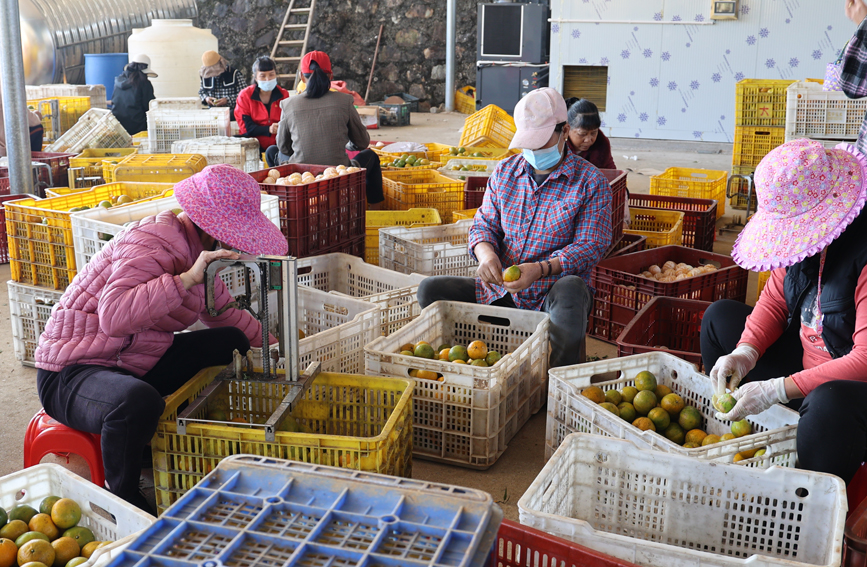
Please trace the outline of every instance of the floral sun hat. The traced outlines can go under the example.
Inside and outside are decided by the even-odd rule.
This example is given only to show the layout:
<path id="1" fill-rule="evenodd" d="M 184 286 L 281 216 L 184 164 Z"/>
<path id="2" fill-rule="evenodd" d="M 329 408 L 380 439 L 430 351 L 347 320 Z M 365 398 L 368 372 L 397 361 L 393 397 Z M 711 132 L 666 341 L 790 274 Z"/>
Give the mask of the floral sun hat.
<path id="1" fill-rule="evenodd" d="M 820 142 L 806 139 L 799 139 L 781 145 L 765 156 L 755 170 L 755 180 L 758 209 L 741 232 L 733 248 L 732 257 L 741 267 L 754 271 L 764 271 L 790 266 L 818 253 L 834 241 L 861 212 L 867 197 L 867 158 L 849 144 L 841 144 L 827 151 Z"/>

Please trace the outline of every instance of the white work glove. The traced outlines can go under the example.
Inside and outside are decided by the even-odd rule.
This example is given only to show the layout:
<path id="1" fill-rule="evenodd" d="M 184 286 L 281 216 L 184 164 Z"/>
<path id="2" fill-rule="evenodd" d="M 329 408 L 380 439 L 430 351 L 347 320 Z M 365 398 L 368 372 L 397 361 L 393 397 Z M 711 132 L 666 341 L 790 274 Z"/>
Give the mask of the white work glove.
<path id="1" fill-rule="evenodd" d="M 758 415 L 778 403 L 787 403 L 789 399 L 786 393 L 784 377 L 764 381 L 747 383 L 732 394 L 737 401 L 735 407 L 729 412 L 725 414 L 718 412 L 715 416 L 718 420 L 733 421 L 739 421 L 750 415 Z"/>
<path id="2" fill-rule="evenodd" d="M 733 393 L 741 381 L 755 366 L 759 358 L 759 353 L 751 345 L 741 344 L 730 354 L 719 358 L 716 362 L 709 375 L 714 387 L 715 394 L 721 395 L 725 393 L 727 386 Z"/>

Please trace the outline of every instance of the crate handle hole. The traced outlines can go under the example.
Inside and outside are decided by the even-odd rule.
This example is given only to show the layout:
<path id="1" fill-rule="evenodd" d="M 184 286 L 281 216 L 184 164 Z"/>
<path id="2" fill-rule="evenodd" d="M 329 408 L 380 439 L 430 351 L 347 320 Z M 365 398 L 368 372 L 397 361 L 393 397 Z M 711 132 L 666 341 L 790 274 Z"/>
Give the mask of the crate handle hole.
<path id="1" fill-rule="evenodd" d="M 107 510 L 103 508 L 92 502 L 89 502 L 89 506 L 94 513 L 116 525 L 117 525 L 117 521 L 115 516 Z"/>
<path id="2" fill-rule="evenodd" d="M 601 452 L 596 454 L 595 459 L 598 463 L 603 463 L 607 462 L 608 458 L 608 454 L 604 453 Z"/>
<path id="3" fill-rule="evenodd" d="M 379 518 L 380 526 L 383 526 L 392 524 L 396 524 L 399 520 L 396 516 L 392 515 L 386 515 Z"/>
<path id="4" fill-rule="evenodd" d="M 20 489 L 15 495 L 15 500 L 18 501 L 24 499 L 28 492 L 24 489 Z"/>
<path id="5" fill-rule="evenodd" d="M 308 274 L 312 272 L 312 267 L 308 266 L 304 267 L 302 267 L 297 269 L 297 275 L 299 276 Z"/>
<path id="6" fill-rule="evenodd" d="M 671 374 L 671 378 L 674 380 L 676 380 L 678 379 L 678 375 L 676 370 L 672 370 Z"/>
<path id="7" fill-rule="evenodd" d="M 796 489 L 795 493 L 798 497 L 805 498 L 809 495 L 809 491 L 806 488 L 800 487 Z"/>
<path id="8" fill-rule="evenodd" d="M 484 323 L 501 326 L 507 327 L 511 327 L 511 321 L 506 318 L 487 316 L 483 316 L 479 315 L 478 320 L 480 323 Z"/>

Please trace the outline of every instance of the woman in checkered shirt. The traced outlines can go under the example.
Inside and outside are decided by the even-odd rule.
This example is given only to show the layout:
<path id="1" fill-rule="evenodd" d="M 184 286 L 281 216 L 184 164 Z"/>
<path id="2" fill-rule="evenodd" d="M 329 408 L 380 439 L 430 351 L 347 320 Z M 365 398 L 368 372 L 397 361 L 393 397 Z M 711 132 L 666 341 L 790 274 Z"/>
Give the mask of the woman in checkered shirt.
<path id="1" fill-rule="evenodd" d="M 227 60 L 214 51 L 210 50 L 201 55 L 203 65 L 200 70 L 201 86 L 199 90 L 199 95 L 203 103 L 210 107 L 229 107 L 231 120 L 235 121 L 234 114 L 235 105 L 238 95 L 247 85 L 246 81 L 242 73 L 230 65 Z"/>

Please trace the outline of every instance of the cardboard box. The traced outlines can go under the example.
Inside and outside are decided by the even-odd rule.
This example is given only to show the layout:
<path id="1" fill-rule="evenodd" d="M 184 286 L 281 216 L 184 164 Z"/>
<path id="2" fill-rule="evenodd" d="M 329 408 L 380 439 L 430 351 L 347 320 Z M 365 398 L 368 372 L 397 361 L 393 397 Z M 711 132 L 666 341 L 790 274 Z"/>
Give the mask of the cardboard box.
<path id="1" fill-rule="evenodd" d="M 379 129 L 379 107 L 375 106 L 361 106 L 356 108 L 361 118 L 362 123 L 366 126 L 367 129 Z"/>

